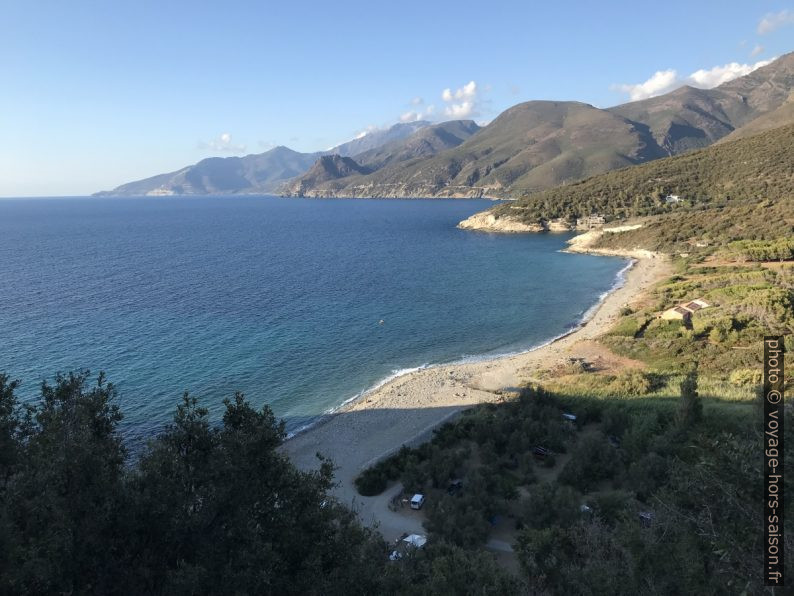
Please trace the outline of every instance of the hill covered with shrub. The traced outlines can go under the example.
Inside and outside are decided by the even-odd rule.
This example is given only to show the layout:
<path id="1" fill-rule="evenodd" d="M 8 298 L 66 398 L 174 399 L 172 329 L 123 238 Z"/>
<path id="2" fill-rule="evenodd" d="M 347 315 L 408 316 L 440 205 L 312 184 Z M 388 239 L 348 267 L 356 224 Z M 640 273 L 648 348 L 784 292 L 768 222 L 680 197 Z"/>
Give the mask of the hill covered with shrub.
<path id="1" fill-rule="evenodd" d="M 494 215 L 529 223 L 559 218 L 572 220 L 598 212 L 612 221 L 635 216 L 686 212 L 713 206 L 728 206 L 746 201 L 794 202 L 794 124 L 682 155 L 610 172 L 575 183 L 560 186 L 497 206 L 492 211 Z M 664 198 L 671 194 L 678 195 L 682 202 L 668 203 Z"/>

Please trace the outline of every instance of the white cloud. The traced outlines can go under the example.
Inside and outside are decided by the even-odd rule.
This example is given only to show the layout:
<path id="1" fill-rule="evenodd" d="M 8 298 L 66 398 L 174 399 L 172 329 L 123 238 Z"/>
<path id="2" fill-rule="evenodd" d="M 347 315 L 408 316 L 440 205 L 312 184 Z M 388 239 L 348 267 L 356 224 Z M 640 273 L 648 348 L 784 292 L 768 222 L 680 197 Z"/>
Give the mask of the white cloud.
<path id="1" fill-rule="evenodd" d="M 762 53 L 764 52 L 764 47 L 760 45 L 756 45 L 750 53 L 750 56 L 753 57 L 757 56 Z"/>
<path id="2" fill-rule="evenodd" d="M 453 92 L 450 88 L 444 89 L 442 93 L 442 99 L 446 102 L 451 102 L 454 100 L 473 100 L 477 93 L 477 85 L 475 81 L 471 81 Z"/>
<path id="3" fill-rule="evenodd" d="M 691 74 L 686 81 L 686 83 L 696 87 L 705 88 L 712 88 L 741 76 L 747 75 L 757 69 L 770 63 L 772 60 L 758 61 L 754 64 L 741 64 L 734 62 L 721 66 L 716 66 L 710 69 L 701 69 Z"/>
<path id="4" fill-rule="evenodd" d="M 222 133 L 216 138 L 209 141 L 199 142 L 199 148 L 202 149 L 220 152 L 239 153 L 245 152 L 247 146 L 240 144 L 234 144 L 232 140 L 232 135 L 227 132 Z"/>
<path id="5" fill-rule="evenodd" d="M 445 114 L 456 119 L 466 118 L 472 116 L 474 113 L 474 106 L 473 102 L 467 101 L 459 103 L 453 103 L 445 108 Z"/>
<path id="6" fill-rule="evenodd" d="M 417 121 L 421 119 L 421 114 L 414 111 L 410 111 L 405 113 L 400 116 L 400 122 L 405 123 L 413 122 Z"/>
<path id="7" fill-rule="evenodd" d="M 794 24 L 794 12 L 786 9 L 776 13 L 767 13 L 760 21 L 757 27 L 757 33 L 760 35 L 764 35 L 772 32 L 782 27 L 789 25 Z"/>
<path id="8" fill-rule="evenodd" d="M 478 90 L 476 82 L 472 80 L 468 83 L 457 89 L 454 92 L 449 88 L 444 89 L 441 94 L 442 100 L 448 104 L 444 109 L 445 115 L 455 118 L 464 118 L 477 115 L 477 96 Z"/>
<path id="9" fill-rule="evenodd" d="M 673 69 L 658 71 L 643 83 L 613 85 L 612 89 L 628 94 L 630 101 L 635 101 L 657 96 L 673 90 L 683 85 L 688 85 L 700 88 L 712 88 L 737 78 L 748 74 L 759 68 L 768 64 L 774 59 L 759 61 L 753 64 L 742 64 L 735 62 L 719 66 L 715 66 L 709 69 L 700 69 L 683 78 L 679 77 L 677 71 Z"/>
<path id="10" fill-rule="evenodd" d="M 661 71 L 657 71 L 648 79 L 645 82 L 637 84 L 624 84 L 612 86 L 613 88 L 621 92 L 628 94 L 631 101 L 636 101 L 656 96 L 667 92 L 679 85 L 677 75 L 677 71 L 672 69 Z"/>
<path id="11" fill-rule="evenodd" d="M 409 122 L 413 122 L 428 118 L 429 118 L 434 114 L 435 110 L 435 105 L 427 105 L 424 110 L 413 110 L 406 112 L 401 115 L 399 120 L 404 123 Z"/>
<path id="12" fill-rule="evenodd" d="M 378 129 L 378 127 L 374 125 L 369 125 L 363 130 L 359 132 L 355 135 L 354 139 L 358 139 L 362 138 L 371 132 L 372 132 Z"/>
<path id="13" fill-rule="evenodd" d="M 411 101 L 411 105 L 417 106 L 421 105 L 425 102 L 424 101 L 422 97 L 416 96 L 418 97 L 414 97 Z"/>

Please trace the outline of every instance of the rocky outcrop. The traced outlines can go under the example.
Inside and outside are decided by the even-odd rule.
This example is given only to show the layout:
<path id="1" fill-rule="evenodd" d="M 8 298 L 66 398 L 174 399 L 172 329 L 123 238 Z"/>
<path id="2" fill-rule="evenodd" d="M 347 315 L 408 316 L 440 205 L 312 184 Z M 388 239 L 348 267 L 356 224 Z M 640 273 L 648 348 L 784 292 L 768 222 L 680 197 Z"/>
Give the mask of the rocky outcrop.
<path id="1" fill-rule="evenodd" d="M 554 219 L 549 221 L 545 224 L 548 231 L 557 232 L 565 232 L 573 230 L 575 228 L 567 220 L 559 219 Z"/>
<path id="2" fill-rule="evenodd" d="M 640 247 L 613 249 L 594 247 L 605 234 L 617 234 L 623 232 L 629 231 L 643 227 L 642 223 L 608 228 L 604 228 L 600 230 L 592 230 L 576 236 L 568 241 L 568 247 L 565 252 L 593 254 L 612 256 L 628 257 L 638 259 L 659 258 L 661 254 Z"/>
<path id="3" fill-rule="evenodd" d="M 312 189 L 319 184 L 332 182 L 341 179 L 356 175 L 364 175 L 371 173 L 370 169 L 360 165 L 351 158 L 334 154 L 320 157 L 306 174 L 291 184 L 287 186 L 285 194 L 289 196 L 311 196 Z"/>
<path id="4" fill-rule="evenodd" d="M 457 227 L 461 229 L 503 233 L 517 233 L 542 232 L 548 230 L 545 225 L 540 223 L 528 224 L 507 216 L 496 217 L 495 215 L 489 212 L 480 212 L 459 223 Z"/>

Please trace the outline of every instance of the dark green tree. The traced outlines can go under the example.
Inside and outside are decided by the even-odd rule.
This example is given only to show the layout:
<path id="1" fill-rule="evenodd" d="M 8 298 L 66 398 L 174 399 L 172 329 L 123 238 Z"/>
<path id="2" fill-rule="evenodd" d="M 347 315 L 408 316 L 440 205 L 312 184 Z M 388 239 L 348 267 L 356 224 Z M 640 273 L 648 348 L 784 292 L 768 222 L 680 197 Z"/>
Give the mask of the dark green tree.
<path id="1" fill-rule="evenodd" d="M 100 375 L 92 385 L 88 372 L 57 376 L 54 385 L 43 383 L 40 402 L 20 414 L 13 396 L 15 384 L 0 376 L 0 438 L 8 448 L 0 483 L 0 593 L 70 593 L 130 594 L 267 593 L 300 594 L 377 593 L 387 561 L 385 544 L 373 531 L 363 528 L 352 513 L 327 494 L 333 483 L 333 465 L 324 460 L 317 472 L 299 472 L 278 449 L 284 438 L 284 427 L 267 407 L 257 412 L 239 394 L 227 402 L 221 425 L 210 425 L 207 410 L 186 394 L 178 407 L 172 424 L 143 451 L 136 463 L 128 465 L 118 426 L 122 416 L 114 403 L 117 391 Z"/>
<path id="2" fill-rule="evenodd" d="M 54 385 L 43 383 L 41 389 L 41 403 L 30 408 L 18 428 L 15 446 L 17 461 L 5 485 L 3 495 L 9 539 L 8 562 L 0 585 L 12 592 L 49 593 L 111 592 L 115 589 L 111 580 L 118 572 L 117 532 L 121 508 L 122 481 L 125 452 L 116 429 L 122 415 L 114 403 L 116 389 L 100 374 L 93 385 L 89 385 L 89 372 L 58 375 Z"/>
<path id="3" fill-rule="evenodd" d="M 703 407 L 697 391 L 697 373 L 688 373 L 680 385 L 681 396 L 677 412 L 677 421 L 682 428 L 688 428 L 700 421 L 702 418 L 702 411 Z"/>

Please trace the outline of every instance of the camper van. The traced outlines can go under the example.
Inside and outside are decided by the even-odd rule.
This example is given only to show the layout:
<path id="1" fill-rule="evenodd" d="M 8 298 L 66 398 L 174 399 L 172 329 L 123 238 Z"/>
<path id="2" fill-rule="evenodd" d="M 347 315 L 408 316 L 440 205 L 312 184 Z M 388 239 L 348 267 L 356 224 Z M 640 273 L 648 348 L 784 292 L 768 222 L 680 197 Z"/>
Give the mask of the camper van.
<path id="1" fill-rule="evenodd" d="M 421 509 L 425 501 L 425 496 L 422 494 L 415 494 L 412 498 L 410 504 L 411 508 L 417 510 Z"/>

